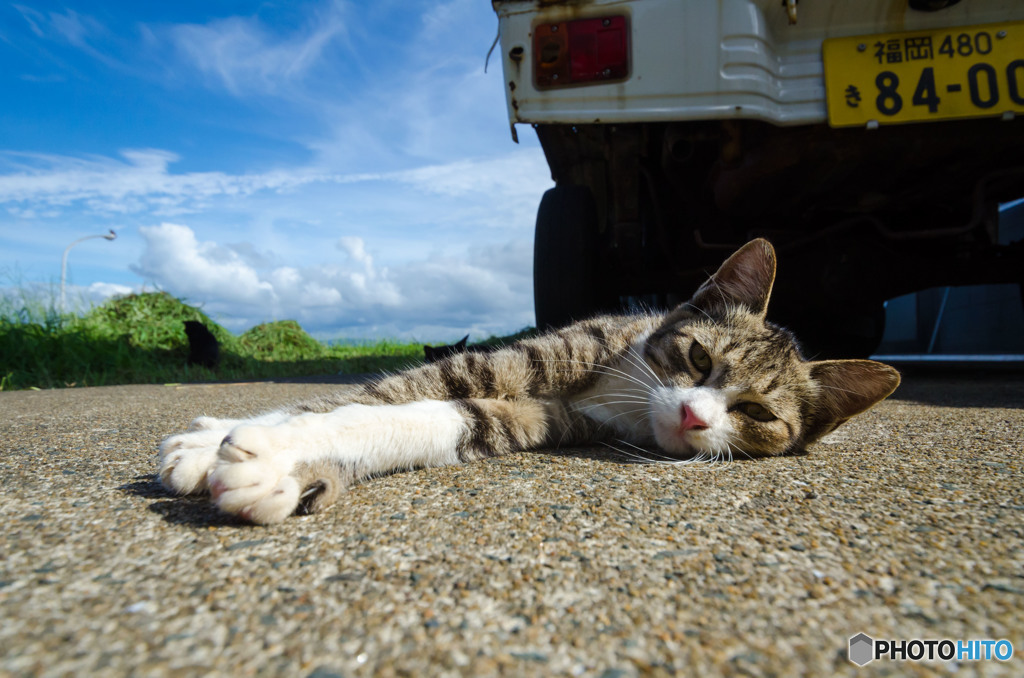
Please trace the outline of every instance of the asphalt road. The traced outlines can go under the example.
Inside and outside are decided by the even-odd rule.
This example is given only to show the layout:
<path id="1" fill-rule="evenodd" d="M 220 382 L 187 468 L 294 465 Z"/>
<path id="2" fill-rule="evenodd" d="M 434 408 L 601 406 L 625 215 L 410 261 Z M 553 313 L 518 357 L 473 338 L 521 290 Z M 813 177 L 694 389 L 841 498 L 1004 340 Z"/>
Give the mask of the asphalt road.
<path id="1" fill-rule="evenodd" d="M 355 487 L 329 512 L 268 528 L 248 526 L 213 512 L 204 499 L 171 497 L 154 481 L 157 442 L 198 415 L 236 416 L 335 387 L 321 384 L 139 386 L 0 393 L 0 676 L 147 676 L 576 675 L 612 677 L 640 675 L 936 675 L 960 668 L 961 674 L 1024 676 L 1024 375 L 961 374 L 908 377 L 894 398 L 845 426 L 807 456 L 706 467 L 632 465 L 604 449 L 520 454 L 488 462 L 395 475 Z M 1009 662 L 907 663 L 879 660 L 860 670 L 846 659 L 848 639 L 861 631 L 877 639 L 1008 639 L 1016 650 Z"/>

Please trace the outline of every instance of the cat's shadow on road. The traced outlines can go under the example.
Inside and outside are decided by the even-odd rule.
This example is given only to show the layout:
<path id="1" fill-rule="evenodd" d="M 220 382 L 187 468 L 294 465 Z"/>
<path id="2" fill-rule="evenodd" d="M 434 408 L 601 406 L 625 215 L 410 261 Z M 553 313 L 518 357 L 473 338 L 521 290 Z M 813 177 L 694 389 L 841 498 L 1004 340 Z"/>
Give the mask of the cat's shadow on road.
<path id="1" fill-rule="evenodd" d="M 235 516 L 219 512 L 213 508 L 208 495 L 176 495 L 161 485 L 156 474 L 137 476 L 133 481 L 117 488 L 127 494 L 137 497 L 154 500 L 146 509 L 160 516 L 168 523 L 193 527 L 251 527 L 251 524 Z"/>
<path id="2" fill-rule="evenodd" d="M 126 494 L 148 500 L 154 500 L 147 506 L 148 510 L 160 516 L 170 524 L 199 528 L 216 527 L 252 527 L 252 524 L 237 517 L 219 512 L 212 506 L 209 494 L 185 495 L 176 495 L 161 484 L 156 473 L 136 476 L 132 481 L 117 488 Z M 548 458 L 553 461 L 559 458 L 570 457 L 626 467 L 650 463 L 650 457 L 647 461 L 613 449 L 598 447 L 581 447 L 531 451 L 523 453 Z M 508 463 L 514 465 L 513 461 L 504 456 L 469 463 Z"/>

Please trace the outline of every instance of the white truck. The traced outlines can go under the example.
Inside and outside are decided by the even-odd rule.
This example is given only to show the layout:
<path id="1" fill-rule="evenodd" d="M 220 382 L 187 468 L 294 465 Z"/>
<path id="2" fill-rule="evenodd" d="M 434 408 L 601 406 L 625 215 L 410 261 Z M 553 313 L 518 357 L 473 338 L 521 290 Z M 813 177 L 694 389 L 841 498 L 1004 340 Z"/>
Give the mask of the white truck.
<path id="1" fill-rule="evenodd" d="M 1024 0 L 494 0 L 512 138 L 520 125 L 531 125 L 539 138 L 556 184 L 541 200 L 536 227 L 534 278 L 538 327 L 558 326 L 580 317 L 630 304 L 669 305 L 691 292 L 725 255 L 753 236 L 767 236 L 778 248 L 780 265 L 770 317 L 794 329 L 810 351 L 817 356 L 870 354 L 884 332 L 884 300 L 932 286 L 1024 281 L 1024 242 L 999 244 L 998 204 L 1024 197 Z"/>

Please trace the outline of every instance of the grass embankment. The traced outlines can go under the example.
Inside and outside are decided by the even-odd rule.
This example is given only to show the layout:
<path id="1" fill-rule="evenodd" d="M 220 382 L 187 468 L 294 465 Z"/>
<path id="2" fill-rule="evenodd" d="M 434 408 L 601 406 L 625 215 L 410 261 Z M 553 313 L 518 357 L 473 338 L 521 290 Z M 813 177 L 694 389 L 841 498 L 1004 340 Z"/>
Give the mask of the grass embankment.
<path id="1" fill-rule="evenodd" d="M 347 345 L 324 344 L 310 337 L 294 320 L 262 324 L 236 337 L 208 317 L 200 310 L 164 293 L 146 293 L 113 299 L 80 316 L 62 315 L 51 307 L 0 309 L 0 390 L 122 384 L 244 380 L 346 373 L 350 374 L 400 369 L 423 362 L 422 344 L 386 341 Z M 220 362 L 214 369 L 187 364 L 188 342 L 183 325 L 185 320 L 199 321 L 211 331 L 220 344 Z"/>

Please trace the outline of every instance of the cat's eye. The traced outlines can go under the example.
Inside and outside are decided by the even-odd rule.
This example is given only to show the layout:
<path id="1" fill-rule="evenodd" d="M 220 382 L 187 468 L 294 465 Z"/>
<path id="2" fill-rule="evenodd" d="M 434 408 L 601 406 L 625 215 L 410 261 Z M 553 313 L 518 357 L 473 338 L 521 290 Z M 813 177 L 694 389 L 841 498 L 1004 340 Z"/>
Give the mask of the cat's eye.
<path id="1" fill-rule="evenodd" d="M 712 367 L 712 362 L 711 358 L 705 349 L 698 342 L 693 342 L 690 349 L 689 356 L 690 361 L 698 371 L 705 374 L 709 373 Z"/>
<path id="2" fill-rule="evenodd" d="M 743 402 L 736 405 L 735 409 L 756 421 L 763 422 L 769 422 L 778 419 L 769 409 L 758 403 L 752 402 Z"/>

